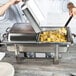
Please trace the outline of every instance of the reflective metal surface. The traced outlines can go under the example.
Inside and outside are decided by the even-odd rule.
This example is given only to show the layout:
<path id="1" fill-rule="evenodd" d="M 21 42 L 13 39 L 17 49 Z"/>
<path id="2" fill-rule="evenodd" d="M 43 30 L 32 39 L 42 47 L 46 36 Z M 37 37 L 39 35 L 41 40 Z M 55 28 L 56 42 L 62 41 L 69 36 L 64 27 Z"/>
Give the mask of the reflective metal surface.
<path id="1" fill-rule="evenodd" d="M 47 42 L 43 42 L 43 43 L 38 40 L 38 34 L 39 34 L 41 33 L 36 33 L 31 25 L 23 23 L 19 23 L 14 25 L 13 26 L 9 32 L 8 37 L 8 42 L 21 43 L 34 43 L 32 42 L 37 43 L 47 44 L 45 43 Z M 67 31 L 67 37 L 66 35 L 67 39 L 67 42 L 48 42 L 46 43 L 54 44 L 58 44 L 65 45 L 73 43 L 73 40 L 71 35 L 70 28 L 68 27 L 66 27 Z M 42 32 L 43 31 L 56 30 L 60 28 L 63 28 L 61 27 L 41 27 Z"/>
<path id="2" fill-rule="evenodd" d="M 13 25 L 13 26 L 9 32 L 8 37 L 8 41 L 35 41 L 36 39 L 36 34 L 34 30 L 30 24 L 27 24 L 23 23 L 21 24 L 17 24 Z"/>
<path id="3" fill-rule="evenodd" d="M 14 24 L 10 31 L 10 33 L 16 33 L 14 34 L 18 33 L 16 34 L 20 33 L 19 34 L 31 33 L 31 34 L 36 32 L 34 30 L 31 25 L 32 24 L 21 23 L 17 23 L 15 24 Z"/>

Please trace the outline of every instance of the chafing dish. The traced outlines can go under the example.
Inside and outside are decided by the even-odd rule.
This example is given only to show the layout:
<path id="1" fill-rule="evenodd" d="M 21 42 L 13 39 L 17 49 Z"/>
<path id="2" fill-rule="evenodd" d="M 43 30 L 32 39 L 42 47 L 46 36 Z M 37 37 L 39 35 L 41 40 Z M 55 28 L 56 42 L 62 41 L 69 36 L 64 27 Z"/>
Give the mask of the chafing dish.
<path id="1" fill-rule="evenodd" d="M 54 61 L 55 63 L 59 62 L 59 58 L 58 55 L 59 51 L 63 51 L 62 52 L 66 50 L 69 48 L 67 46 L 72 44 L 73 42 L 72 36 L 71 35 L 70 28 L 68 27 L 66 27 L 67 33 L 66 37 L 67 41 L 65 42 L 42 42 L 39 40 L 39 36 L 42 32 L 49 31 L 57 30 L 61 28 L 64 28 L 62 27 L 39 27 L 41 28 L 41 32 L 37 33 L 35 32 L 33 28 L 32 28 L 30 24 L 22 23 L 16 23 L 16 25 L 15 23 L 9 32 L 8 36 L 7 40 L 8 38 L 7 45 L 8 43 L 7 48 L 8 49 L 10 45 L 10 49 L 11 47 L 10 43 L 11 45 L 12 43 L 13 48 L 16 48 L 14 49 L 12 50 L 14 51 L 15 49 L 16 54 L 15 52 L 16 56 L 18 56 L 19 52 L 48 52 L 49 53 L 50 52 L 55 52 L 55 59 L 54 57 L 55 60 Z M 53 50 L 51 51 L 51 46 L 54 46 L 55 51 Z M 67 48 L 64 50 L 65 46 Z"/>
<path id="2" fill-rule="evenodd" d="M 39 40 L 40 33 L 41 34 L 45 32 L 48 32 L 57 30 L 61 28 L 64 28 L 62 27 L 39 27 L 41 28 L 41 32 L 37 33 L 36 33 L 30 24 L 22 23 L 16 23 L 16 25 L 15 23 L 9 32 L 8 36 L 8 40 L 9 42 L 22 43 L 34 43 L 32 42 L 37 43 L 41 43 L 39 44 L 43 43 L 41 44 L 45 43 L 56 44 L 62 44 L 60 45 L 65 44 L 63 45 L 67 44 L 65 45 L 73 43 L 72 34 L 71 36 L 70 28 L 68 27 L 66 27 L 67 33 L 65 36 L 66 37 L 66 41 L 64 42 L 61 41 L 60 43 L 59 41 L 57 42 L 53 41 L 55 42 L 49 41 L 43 41 L 43 42 Z"/>
<path id="3" fill-rule="evenodd" d="M 57 30 L 61 28 L 65 28 L 63 27 L 59 27 L 61 26 L 57 27 L 53 26 L 55 27 L 48 26 L 50 27 L 45 26 L 47 27 L 42 26 L 44 27 L 40 27 L 40 25 L 37 15 L 34 13 L 37 11 L 33 11 L 31 7 L 33 6 L 30 5 L 32 0 L 30 0 L 26 2 L 26 4 L 27 6 L 22 7 L 22 9 L 24 13 L 28 19 L 30 23 L 29 24 L 23 23 L 17 23 L 13 25 L 13 26 L 9 31 L 7 35 L 8 35 L 7 38 L 7 42 L 5 43 L 9 44 L 6 46 L 11 46 L 11 45 L 15 47 L 15 53 L 17 57 L 20 51 L 25 52 L 51 52 L 51 45 L 54 45 L 55 47 L 55 51 L 54 51 L 55 53 L 54 62 L 58 63 L 59 61 L 59 51 L 61 46 L 63 48 L 64 47 L 68 48 L 66 47 L 71 44 L 72 42 L 73 44 L 73 40 L 71 34 L 70 29 L 69 27 L 65 27 L 67 32 L 66 37 L 66 41 L 64 42 L 55 42 L 49 41 L 51 42 L 47 41 L 49 42 L 45 41 L 45 42 L 40 41 L 39 37 L 41 36 L 39 35 L 46 31 L 52 31 Z M 41 21 L 43 21 L 43 17 L 41 17 Z M 40 12 L 38 13 L 42 16 L 40 13 Z"/>

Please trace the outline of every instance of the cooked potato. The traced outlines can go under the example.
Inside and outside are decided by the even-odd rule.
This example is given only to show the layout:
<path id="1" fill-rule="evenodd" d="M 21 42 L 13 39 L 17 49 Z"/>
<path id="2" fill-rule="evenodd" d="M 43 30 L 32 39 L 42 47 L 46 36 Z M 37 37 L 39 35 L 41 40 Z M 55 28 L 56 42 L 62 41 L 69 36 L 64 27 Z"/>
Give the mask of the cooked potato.
<path id="1" fill-rule="evenodd" d="M 60 28 L 58 29 L 59 33 L 61 33 L 67 35 L 67 31 L 66 28 Z"/>
<path id="2" fill-rule="evenodd" d="M 54 30 L 42 32 L 43 33 L 39 34 L 39 40 L 42 42 L 67 42 L 66 36 L 67 34 L 67 30 L 64 28 L 59 28 L 58 30 Z"/>

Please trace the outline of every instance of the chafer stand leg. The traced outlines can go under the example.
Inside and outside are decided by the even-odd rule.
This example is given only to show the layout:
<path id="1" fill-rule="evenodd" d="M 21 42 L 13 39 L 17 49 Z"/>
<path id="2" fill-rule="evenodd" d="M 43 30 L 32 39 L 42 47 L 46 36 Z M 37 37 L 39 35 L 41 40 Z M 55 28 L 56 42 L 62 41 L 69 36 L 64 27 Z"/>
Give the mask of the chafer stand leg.
<path id="1" fill-rule="evenodd" d="M 59 64 L 59 45 L 57 43 L 55 46 L 55 55 L 53 63 L 55 64 Z"/>
<path id="2" fill-rule="evenodd" d="M 19 48 L 18 44 L 14 44 L 16 49 L 15 52 L 16 60 L 19 64 L 20 61 L 19 54 Z"/>

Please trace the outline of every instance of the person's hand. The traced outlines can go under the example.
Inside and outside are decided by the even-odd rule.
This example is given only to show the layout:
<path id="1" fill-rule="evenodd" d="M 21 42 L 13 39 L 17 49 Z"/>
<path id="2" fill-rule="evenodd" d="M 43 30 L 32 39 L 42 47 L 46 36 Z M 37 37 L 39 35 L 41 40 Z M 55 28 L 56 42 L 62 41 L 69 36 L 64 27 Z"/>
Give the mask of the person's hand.
<path id="1" fill-rule="evenodd" d="M 72 12 L 71 10 L 72 13 L 70 14 L 76 17 L 76 8 L 72 8 Z"/>
<path id="2" fill-rule="evenodd" d="M 69 10 L 69 15 L 73 15 L 73 17 L 76 17 L 76 7 L 73 8 Z"/>
<path id="3" fill-rule="evenodd" d="M 12 5 L 19 3 L 19 2 L 23 0 L 9 0 L 8 4 L 9 2 L 11 6 Z"/>

